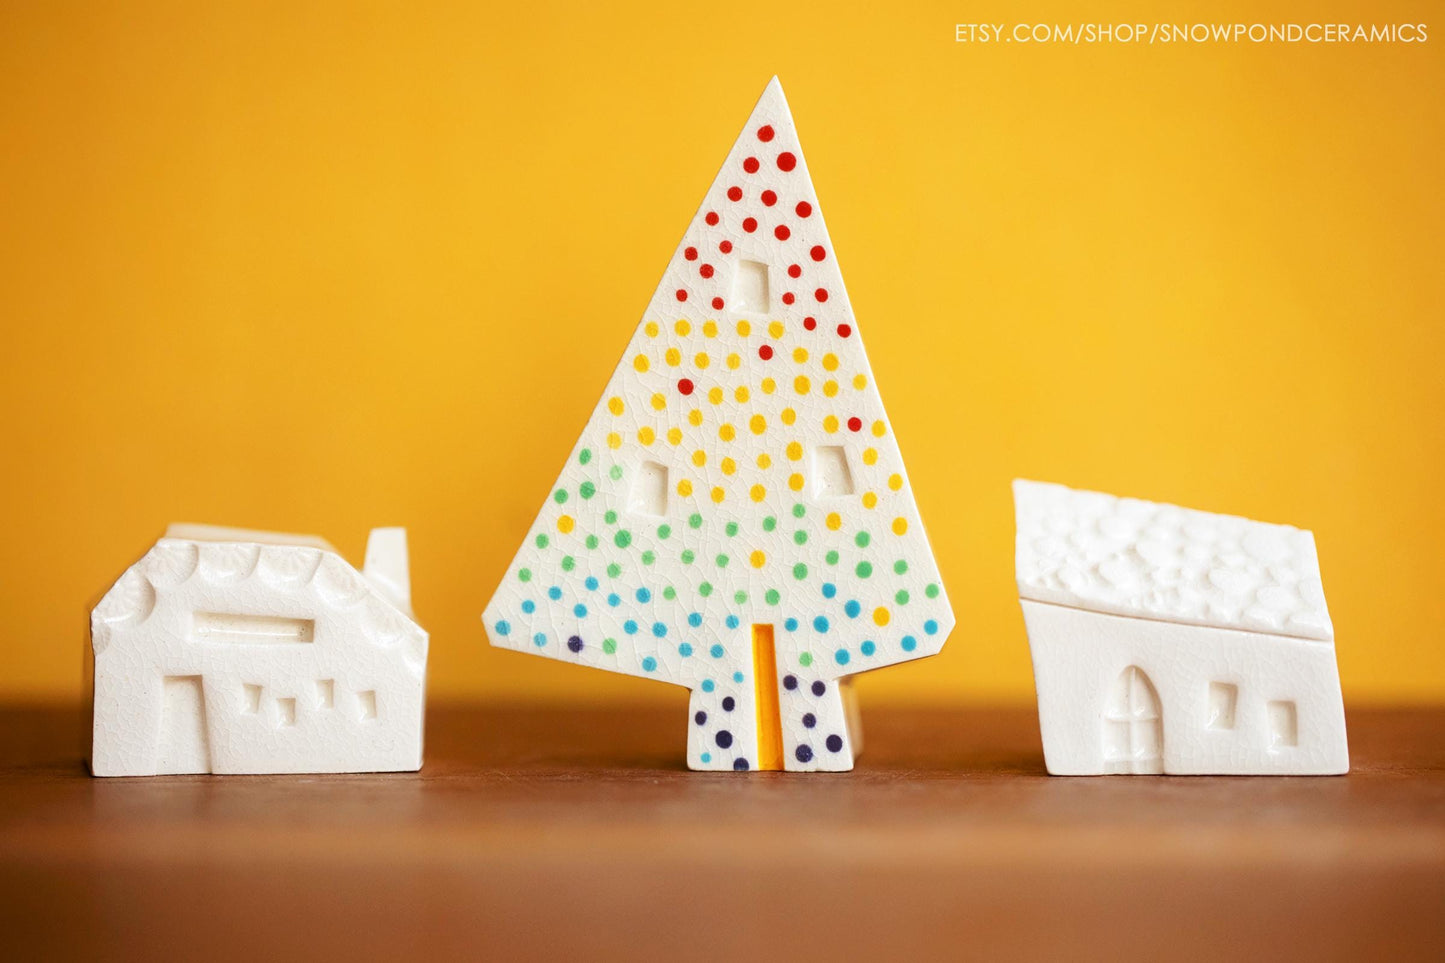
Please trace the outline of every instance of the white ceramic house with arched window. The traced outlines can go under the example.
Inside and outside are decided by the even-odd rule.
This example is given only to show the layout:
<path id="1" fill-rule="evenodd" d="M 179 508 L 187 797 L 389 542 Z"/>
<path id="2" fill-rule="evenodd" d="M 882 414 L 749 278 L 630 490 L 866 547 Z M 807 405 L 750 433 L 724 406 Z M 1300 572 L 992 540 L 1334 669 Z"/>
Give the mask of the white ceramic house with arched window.
<path id="1" fill-rule="evenodd" d="M 1348 749 L 1331 623 L 1324 599 L 1313 535 L 1295 528 L 1023 480 L 1014 482 L 1017 522 L 1016 575 L 1032 654 L 1046 766 L 1056 776 L 1118 773 L 1334 775 L 1348 771 Z"/>

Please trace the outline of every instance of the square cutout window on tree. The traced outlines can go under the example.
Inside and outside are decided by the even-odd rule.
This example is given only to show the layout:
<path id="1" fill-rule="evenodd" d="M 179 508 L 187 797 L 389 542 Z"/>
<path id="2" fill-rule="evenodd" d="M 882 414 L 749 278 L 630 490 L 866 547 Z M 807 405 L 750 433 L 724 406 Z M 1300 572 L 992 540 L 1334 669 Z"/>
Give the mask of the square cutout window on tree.
<path id="1" fill-rule="evenodd" d="M 729 303 L 733 310 L 742 313 L 765 314 L 770 311 L 770 290 L 767 265 L 761 262 L 746 260 L 739 260 L 734 272 Z"/>

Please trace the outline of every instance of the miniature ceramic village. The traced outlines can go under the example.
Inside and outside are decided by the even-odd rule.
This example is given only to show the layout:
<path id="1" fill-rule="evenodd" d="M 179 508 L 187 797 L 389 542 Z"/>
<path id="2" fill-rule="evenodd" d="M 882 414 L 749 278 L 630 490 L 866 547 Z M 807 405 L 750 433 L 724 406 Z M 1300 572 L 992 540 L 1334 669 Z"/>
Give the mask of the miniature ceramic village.
<path id="1" fill-rule="evenodd" d="M 687 230 L 623 355 L 482 616 L 492 645 L 687 687 L 687 766 L 698 771 L 850 771 L 863 743 L 851 682 L 856 674 L 939 653 L 955 622 L 780 85 L 774 78 L 757 104 Z M 1015 481 L 1016 579 L 1033 661 L 1046 768 L 1053 775 L 1152 774 L 1324 775 L 1348 772 L 1348 749 L 1333 638 L 1312 533 L 1289 527 L 1030 481 Z M 405 531 L 375 529 L 359 571 L 319 537 L 176 525 L 119 578 L 92 612 L 94 776 L 415 771 L 422 763 L 428 635 L 412 615 Z"/>

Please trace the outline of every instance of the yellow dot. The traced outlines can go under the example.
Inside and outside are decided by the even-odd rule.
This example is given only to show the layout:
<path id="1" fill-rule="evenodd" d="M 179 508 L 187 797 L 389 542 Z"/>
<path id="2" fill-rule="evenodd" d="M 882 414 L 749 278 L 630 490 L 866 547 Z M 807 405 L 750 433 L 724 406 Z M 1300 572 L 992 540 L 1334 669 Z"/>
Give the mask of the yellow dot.
<path id="1" fill-rule="evenodd" d="M 766 419 L 760 414 L 754 414 L 749 421 L 749 429 L 754 434 L 762 434 L 766 429 Z"/>
<path id="2" fill-rule="evenodd" d="M 693 486 L 691 481 L 687 479 L 683 479 L 678 482 L 677 491 L 680 496 L 686 497 L 691 495 L 693 490 Z"/>
<path id="3" fill-rule="evenodd" d="M 873 613 L 873 620 L 877 626 L 886 626 L 890 620 L 890 612 L 884 607 L 877 607 Z"/>
<path id="4" fill-rule="evenodd" d="M 620 416 L 624 410 L 624 402 L 620 397 L 614 396 L 608 400 L 608 410 L 615 416 Z"/>
<path id="5" fill-rule="evenodd" d="M 838 513 L 834 512 L 827 515 L 825 521 L 826 526 L 829 530 L 836 531 L 841 528 L 842 520 Z"/>
<path id="6" fill-rule="evenodd" d="M 637 354 L 634 359 L 634 368 L 639 372 L 645 372 L 649 370 L 650 364 L 647 357 L 642 354 Z"/>
<path id="7" fill-rule="evenodd" d="M 872 509 L 876 506 L 878 498 L 876 493 L 870 491 L 865 493 L 862 498 L 862 503 L 865 508 Z"/>
<path id="8" fill-rule="evenodd" d="M 645 326 L 644 329 L 648 337 L 655 338 L 659 333 L 660 329 L 658 325 L 655 321 L 648 321 Z"/>
<path id="9" fill-rule="evenodd" d="M 693 452 L 691 459 L 692 463 L 697 467 L 701 467 L 706 464 L 707 456 L 704 450 L 698 449 Z"/>
<path id="10" fill-rule="evenodd" d="M 744 403 L 748 401 L 750 397 L 749 389 L 744 385 L 740 385 L 735 389 L 734 396 L 739 403 Z"/>
<path id="11" fill-rule="evenodd" d="M 804 476 L 800 473 L 794 473 L 789 476 L 789 486 L 792 491 L 800 491 L 803 489 L 805 482 Z"/>
<path id="12" fill-rule="evenodd" d="M 638 430 L 637 435 L 639 442 L 645 446 L 651 444 L 655 439 L 655 431 L 649 426 L 644 426 Z"/>
<path id="13" fill-rule="evenodd" d="M 557 522 L 557 527 L 560 532 L 564 534 L 570 533 L 574 527 L 574 520 L 571 516 L 565 515 L 561 515 Z"/>
<path id="14" fill-rule="evenodd" d="M 772 395 L 776 388 L 776 382 L 771 378 L 764 378 L 760 386 L 764 394 Z"/>
<path id="15" fill-rule="evenodd" d="M 784 332 L 784 325 L 779 321 L 772 321 L 768 327 L 768 331 L 771 337 L 776 338 L 780 338 Z"/>
<path id="16" fill-rule="evenodd" d="M 703 415 L 701 409 L 694 409 L 689 412 L 688 419 L 689 423 L 695 427 L 702 425 Z"/>
<path id="17" fill-rule="evenodd" d="M 891 490 L 898 491 L 902 488 L 902 478 L 900 474 L 894 473 L 888 478 L 888 485 Z"/>
<path id="18" fill-rule="evenodd" d="M 886 432 L 886 427 L 883 421 L 877 419 L 872 426 L 872 432 L 875 437 L 883 437 Z"/>
<path id="19" fill-rule="evenodd" d="M 735 439 L 736 432 L 734 426 L 729 423 L 725 423 L 719 427 L 719 436 L 722 441 L 729 442 Z"/>
<path id="20" fill-rule="evenodd" d="M 760 550 L 754 550 L 750 555 L 749 560 L 752 567 L 760 569 L 766 564 L 766 554 Z"/>
<path id="21" fill-rule="evenodd" d="M 838 392 L 838 385 L 836 381 L 828 379 L 824 384 L 822 389 L 825 396 L 830 398 L 836 396 Z"/>
<path id="22" fill-rule="evenodd" d="M 793 360 L 797 363 L 805 363 L 808 359 L 809 355 L 806 349 L 802 347 L 797 347 L 793 352 Z"/>
<path id="23" fill-rule="evenodd" d="M 749 336 L 751 328 L 749 322 L 746 320 L 738 320 L 736 327 L 737 334 L 742 337 L 746 337 Z"/>
<path id="24" fill-rule="evenodd" d="M 685 336 L 689 334 L 691 329 L 690 323 L 685 319 L 679 319 L 675 324 L 674 329 L 679 336 Z"/>
<path id="25" fill-rule="evenodd" d="M 711 500 L 715 503 L 721 503 L 725 497 L 725 493 L 723 488 L 719 486 L 712 488 L 711 495 Z"/>
<path id="26" fill-rule="evenodd" d="M 906 519 L 902 517 L 896 517 L 892 523 L 892 531 L 897 535 L 902 535 L 906 533 L 908 529 L 908 523 Z"/>
<path id="27" fill-rule="evenodd" d="M 705 337 L 710 338 L 715 338 L 717 334 L 718 330 L 716 322 L 708 319 L 704 324 L 702 329 Z"/>
<path id="28" fill-rule="evenodd" d="M 796 420 L 796 412 L 790 407 L 784 409 L 781 415 L 781 419 L 785 425 L 792 425 Z"/>
<path id="29" fill-rule="evenodd" d="M 766 452 L 758 454 L 756 461 L 759 468 L 765 470 L 771 467 L 772 462 L 770 457 Z"/>
<path id="30" fill-rule="evenodd" d="M 839 426 L 839 421 L 835 415 L 830 414 L 825 417 L 823 421 L 823 426 L 826 432 L 833 433 L 837 431 Z"/>
<path id="31" fill-rule="evenodd" d="M 679 366 L 681 359 L 681 352 L 675 347 L 671 347 L 665 352 L 664 359 L 667 364 L 674 367 Z"/>
<path id="32" fill-rule="evenodd" d="M 854 377 L 852 382 L 853 386 L 856 390 L 862 390 L 866 388 L 867 384 L 867 380 L 866 376 L 862 374 L 859 374 Z"/>
<path id="33" fill-rule="evenodd" d="M 669 444 L 676 446 L 681 442 L 683 435 L 681 429 L 674 427 L 668 429 L 666 436 Z"/>
<path id="34" fill-rule="evenodd" d="M 789 442 L 786 448 L 786 455 L 789 460 L 793 461 L 797 461 L 801 459 L 803 454 L 803 447 L 797 440 Z"/>
<path id="35" fill-rule="evenodd" d="M 723 473 L 730 476 L 734 474 L 736 470 L 736 463 L 731 457 L 724 457 L 720 463 L 720 467 Z"/>
<path id="36" fill-rule="evenodd" d="M 615 432 L 610 432 L 607 437 L 607 443 L 609 448 L 615 450 L 621 447 L 622 440 L 620 435 Z"/>
<path id="37" fill-rule="evenodd" d="M 878 456 L 878 452 L 874 449 L 870 447 L 865 449 L 862 456 L 865 465 L 873 465 L 877 462 Z"/>
<path id="38" fill-rule="evenodd" d="M 809 379 L 805 376 L 797 376 L 794 382 L 794 388 L 797 394 L 802 395 L 808 394 L 811 386 Z"/>
<path id="39" fill-rule="evenodd" d="M 708 391 L 708 399 L 712 404 L 717 405 L 723 401 L 724 393 L 720 387 L 715 386 Z"/>
<path id="40" fill-rule="evenodd" d="M 666 399 L 664 395 L 660 393 L 654 393 L 651 399 L 651 404 L 654 409 L 660 411 L 666 407 Z"/>
<path id="41" fill-rule="evenodd" d="M 839 363 L 837 356 L 832 353 L 826 353 L 822 360 L 823 367 L 830 372 L 837 370 Z"/>
<path id="42" fill-rule="evenodd" d="M 763 501 L 766 495 L 766 490 L 764 486 L 760 484 L 754 484 L 750 490 L 750 497 L 752 501 L 757 502 Z"/>
<path id="43" fill-rule="evenodd" d="M 730 353 L 726 359 L 726 365 L 731 370 L 735 370 L 739 368 L 741 363 L 741 357 L 736 353 Z"/>
<path id="44" fill-rule="evenodd" d="M 700 352 L 694 357 L 695 365 L 700 369 L 706 369 L 709 365 L 710 361 L 709 357 L 706 353 Z"/>

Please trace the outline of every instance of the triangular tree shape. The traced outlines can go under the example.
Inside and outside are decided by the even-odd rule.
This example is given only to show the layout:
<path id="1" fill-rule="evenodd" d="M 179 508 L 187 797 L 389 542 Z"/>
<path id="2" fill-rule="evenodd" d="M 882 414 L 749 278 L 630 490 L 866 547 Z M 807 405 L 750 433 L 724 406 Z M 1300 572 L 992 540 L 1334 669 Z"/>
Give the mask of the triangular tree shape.
<path id="1" fill-rule="evenodd" d="M 848 680 L 852 674 L 937 653 L 955 622 L 867 359 L 781 86 L 770 82 L 690 226 L 610 382 L 483 617 L 493 645 L 686 686 L 692 691 L 687 760 L 694 769 L 847 770 L 860 743 Z"/>

